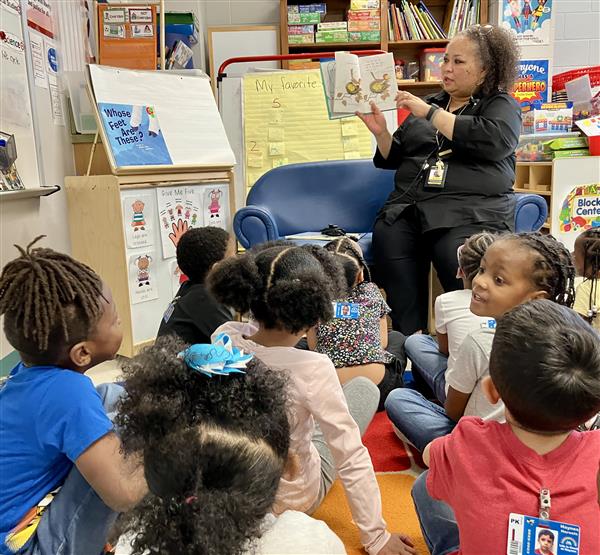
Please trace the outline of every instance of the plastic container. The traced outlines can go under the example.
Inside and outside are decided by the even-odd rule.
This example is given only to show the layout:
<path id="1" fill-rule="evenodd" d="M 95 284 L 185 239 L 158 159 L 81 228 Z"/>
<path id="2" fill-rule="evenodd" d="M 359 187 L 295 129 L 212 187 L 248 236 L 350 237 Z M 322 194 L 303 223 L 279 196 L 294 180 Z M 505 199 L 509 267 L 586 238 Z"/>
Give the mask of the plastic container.
<path id="1" fill-rule="evenodd" d="M 95 133 L 97 129 L 95 116 L 86 86 L 85 77 L 83 72 L 73 71 L 64 71 L 62 74 L 66 83 L 71 105 L 76 129 L 78 133 L 85 134 Z"/>
<path id="2" fill-rule="evenodd" d="M 600 156 L 600 136 L 588 136 L 589 149 L 590 155 L 595 156 Z"/>
<path id="3" fill-rule="evenodd" d="M 421 80 L 427 82 L 435 81 L 437 82 L 442 80 L 441 70 L 445 49 L 443 48 L 428 48 L 421 51 L 421 61 L 420 65 L 421 69 Z"/>

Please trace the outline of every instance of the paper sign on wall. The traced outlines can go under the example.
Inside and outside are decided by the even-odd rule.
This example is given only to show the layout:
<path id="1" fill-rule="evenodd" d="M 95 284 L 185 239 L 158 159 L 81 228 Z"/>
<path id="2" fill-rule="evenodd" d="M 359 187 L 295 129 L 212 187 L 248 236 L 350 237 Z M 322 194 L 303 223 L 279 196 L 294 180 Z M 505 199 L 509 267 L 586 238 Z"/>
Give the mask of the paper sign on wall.
<path id="1" fill-rule="evenodd" d="M 507 29 L 511 30 L 517 37 L 517 42 L 521 45 L 529 46 L 534 45 L 546 45 L 550 43 L 551 18 L 552 8 L 552 0 L 502 0 L 502 26 Z"/>
<path id="2" fill-rule="evenodd" d="M 184 194 L 184 187 L 165 187 L 156 189 L 157 201 L 157 206 L 159 217 L 160 232 L 162 247 L 163 258 L 171 258 L 176 256 L 176 246 L 179 239 L 188 228 L 188 226 L 183 217 L 178 217 L 176 210 L 176 198 L 182 198 Z"/>
<path id="3" fill-rule="evenodd" d="M 223 187 L 205 188 L 204 193 L 204 205 L 205 209 L 204 220 L 204 225 L 209 226 L 218 227 L 223 229 L 227 229 L 226 209 L 228 200 L 227 189 L 224 185 Z"/>
<path id="4" fill-rule="evenodd" d="M 131 255 L 129 259 L 129 275 L 130 295 L 132 304 L 140 303 L 158 298 L 155 265 L 157 262 L 156 257 L 153 251 L 150 251 L 139 254 Z"/>
<path id="5" fill-rule="evenodd" d="M 550 63 L 546 60 L 521 60 L 519 63 L 519 69 L 518 76 L 513 87 L 512 95 L 519 103 L 523 104 L 535 101 L 548 102 L 548 96 L 549 74 L 548 68 Z"/>
<path id="6" fill-rule="evenodd" d="M 153 223 L 153 209 L 154 205 L 152 196 L 149 194 L 139 194 L 139 195 L 123 197 L 123 219 L 125 226 L 125 231 L 127 246 L 130 248 L 151 247 L 153 243 L 152 239 Z"/>

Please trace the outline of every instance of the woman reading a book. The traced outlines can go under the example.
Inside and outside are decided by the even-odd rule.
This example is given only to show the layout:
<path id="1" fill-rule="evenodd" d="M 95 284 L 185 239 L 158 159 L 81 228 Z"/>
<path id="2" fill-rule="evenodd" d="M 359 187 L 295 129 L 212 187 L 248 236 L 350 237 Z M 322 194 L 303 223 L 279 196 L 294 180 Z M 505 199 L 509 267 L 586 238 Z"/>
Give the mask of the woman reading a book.
<path id="1" fill-rule="evenodd" d="M 521 124 L 520 107 L 509 94 L 517 72 L 518 48 L 510 32 L 490 25 L 475 25 L 456 35 L 448 44 L 442 66 L 442 92 L 422 99 L 402 90 L 396 97 L 397 107 L 407 116 L 393 135 L 388 130 L 382 113 L 375 104 L 371 104 L 372 114 L 357 114 L 376 138 L 378 148 L 374 157 L 374 166 L 395 170 L 395 188 L 378 215 L 374 228 L 373 245 L 377 280 L 386 292 L 394 328 L 407 335 L 427 328 L 428 276 L 432 261 L 445 292 L 462 288 L 457 276 L 456 249 L 472 234 L 486 230 L 498 232 L 512 230 L 514 223 L 514 194 L 512 188 L 515 177 L 515 150 L 518 143 Z"/>

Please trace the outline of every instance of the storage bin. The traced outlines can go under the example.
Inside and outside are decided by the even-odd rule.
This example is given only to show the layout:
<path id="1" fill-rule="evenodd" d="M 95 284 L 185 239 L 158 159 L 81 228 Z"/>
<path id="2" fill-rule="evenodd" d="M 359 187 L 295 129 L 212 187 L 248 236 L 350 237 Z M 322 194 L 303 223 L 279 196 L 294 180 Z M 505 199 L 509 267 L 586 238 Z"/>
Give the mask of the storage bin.
<path id="1" fill-rule="evenodd" d="M 422 81 L 430 82 L 433 81 L 441 81 L 442 79 L 441 70 L 445 49 L 441 48 L 428 48 L 421 51 L 421 73 L 420 77 Z"/>

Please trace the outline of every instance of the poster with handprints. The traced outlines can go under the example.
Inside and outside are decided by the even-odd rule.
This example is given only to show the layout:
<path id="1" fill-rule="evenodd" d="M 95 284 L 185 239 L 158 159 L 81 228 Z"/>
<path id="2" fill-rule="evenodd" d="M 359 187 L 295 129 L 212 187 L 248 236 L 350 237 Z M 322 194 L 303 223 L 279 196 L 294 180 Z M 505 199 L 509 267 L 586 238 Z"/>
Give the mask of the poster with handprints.
<path id="1" fill-rule="evenodd" d="M 516 35 L 517 41 L 520 45 L 528 46 L 535 45 L 546 45 L 550 43 L 551 22 L 552 12 L 552 0 L 502 0 L 501 4 L 502 8 L 501 21 L 501 25 L 506 29 L 510 30 Z"/>
<path id="2" fill-rule="evenodd" d="M 130 255 L 129 260 L 129 282 L 131 303 L 135 304 L 152 300 L 158 298 L 158 292 L 156 278 L 156 264 L 158 263 L 154 251 L 148 251 L 138 254 Z"/>
<path id="3" fill-rule="evenodd" d="M 188 228 L 189 224 L 185 221 L 184 214 L 185 214 L 184 203 L 185 187 L 164 187 L 156 189 L 158 215 L 163 258 L 172 258 L 176 256 L 176 246 L 179 239 Z"/>
<path id="4" fill-rule="evenodd" d="M 184 213 L 185 221 L 187 221 L 189 227 L 201 227 L 204 225 L 203 210 L 203 200 L 200 187 L 185 187 L 185 206 Z"/>
<path id="5" fill-rule="evenodd" d="M 153 222 L 154 204 L 152 194 L 137 194 L 139 195 L 124 196 L 122 201 L 123 205 L 123 217 L 127 247 L 131 248 L 152 247 L 153 243 L 152 235 L 153 229 Z"/>
<path id="6" fill-rule="evenodd" d="M 226 229 L 228 224 L 227 219 L 227 207 L 228 199 L 227 188 L 224 186 L 216 186 L 212 187 L 204 187 L 204 201 L 204 224 L 207 226 L 212 226 Z"/>

